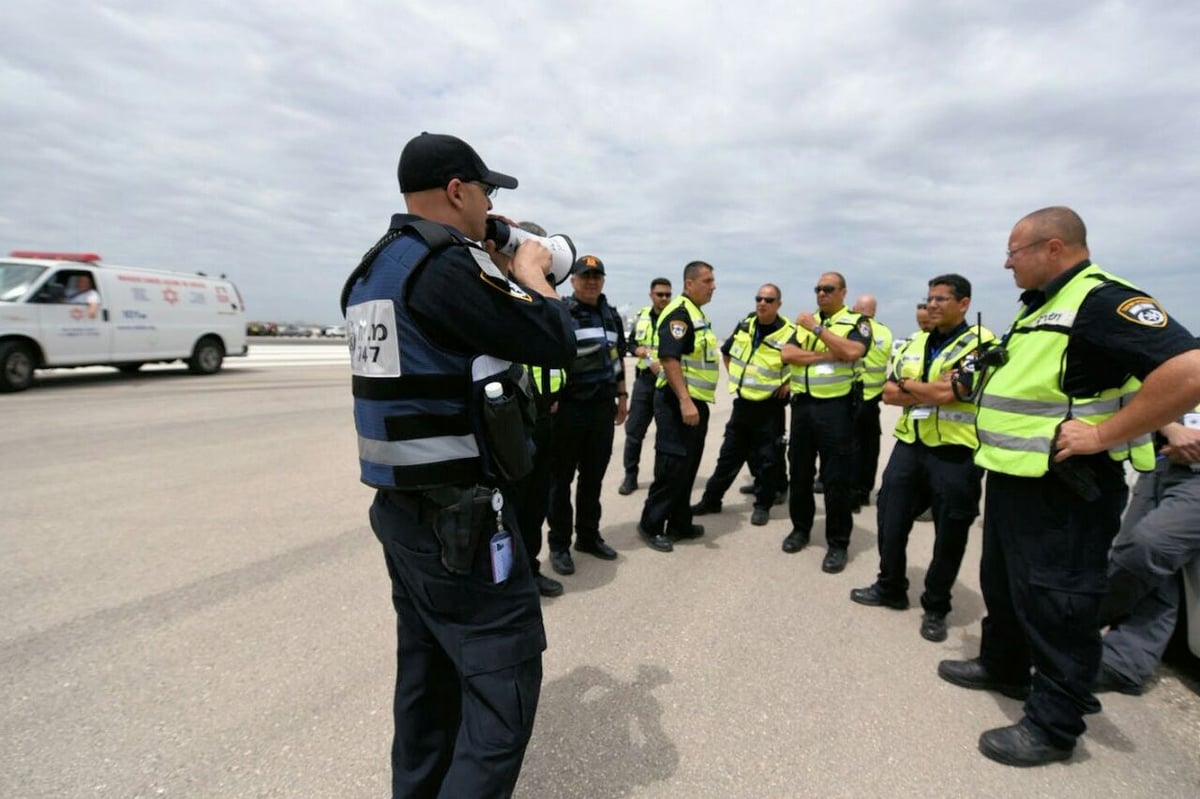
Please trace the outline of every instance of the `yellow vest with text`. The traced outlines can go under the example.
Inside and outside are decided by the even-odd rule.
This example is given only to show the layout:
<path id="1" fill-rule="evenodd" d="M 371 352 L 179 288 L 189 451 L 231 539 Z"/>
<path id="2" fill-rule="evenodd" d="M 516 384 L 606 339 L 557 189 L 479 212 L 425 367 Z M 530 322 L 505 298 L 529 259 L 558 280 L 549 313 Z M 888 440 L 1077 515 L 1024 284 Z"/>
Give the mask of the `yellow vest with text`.
<path id="1" fill-rule="evenodd" d="M 1053 443 L 1059 423 L 1071 418 L 1097 425 L 1112 416 L 1135 396 L 1141 382 L 1131 377 L 1120 387 L 1107 389 L 1092 397 L 1068 397 L 1063 388 L 1068 340 L 1077 314 L 1087 295 L 1107 281 L 1133 287 L 1093 265 L 1088 265 L 1037 309 L 1023 309 L 1005 337 L 1009 356 L 1007 364 L 989 370 L 979 397 L 976 425 L 979 445 L 974 462 L 988 470 L 1022 477 L 1040 477 L 1049 471 Z M 1109 456 L 1116 461 L 1130 460 L 1137 471 L 1153 471 L 1155 458 L 1149 434 L 1109 449 Z"/>
<path id="2" fill-rule="evenodd" d="M 732 396 L 753 401 L 767 400 L 781 387 L 787 384 L 790 372 L 789 368 L 782 360 L 781 348 L 791 339 L 795 329 L 790 321 L 783 319 L 782 327 L 762 338 L 757 349 L 753 347 L 754 336 L 758 323 L 756 314 L 751 314 L 739 324 L 734 334 L 729 356 L 729 389 Z"/>
<path id="3" fill-rule="evenodd" d="M 719 372 L 717 356 L 719 349 L 716 338 L 707 316 L 685 295 L 680 295 L 664 308 L 659 317 L 660 325 L 682 305 L 690 319 L 694 335 L 694 349 L 680 358 L 681 367 L 689 396 L 696 400 L 710 403 L 714 402 Z M 667 385 L 666 374 L 664 370 L 657 376 L 656 387 L 661 388 Z"/>
<path id="4" fill-rule="evenodd" d="M 881 395 L 887 376 L 887 369 L 894 339 L 892 331 L 884 324 L 875 319 L 871 318 L 872 335 L 870 344 L 864 357 L 855 364 L 855 378 L 862 385 L 864 400 L 872 400 Z"/>
<path id="5" fill-rule="evenodd" d="M 793 395 L 806 394 L 819 399 L 835 398 L 849 395 L 853 387 L 855 362 L 836 361 L 805 366 L 791 364 L 791 391 Z M 844 307 L 828 319 L 820 321 L 821 325 L 833 334 L 846 338 L 864 317 Z M 806 351 L 827 352 L 828 347 L 809 331 L 796 327 L 795 332 L 795 343 Z"/>
<path id="6" fill-rule="evenodd" d="M 633 338 L 636 347 L 645 346 L 648 351 L 646 355 L 638 359 L 636 368 L 639 372 L 649 368 L 649 364 L 657 359 L 658 341 L 658 327 L 652 316 L 653 306 L 645 306 L 639 310 L 634 323 Z M 660 314 L 658 320 L 663 319 Z"/>
<path id="7" fill-rule="evenodd" d="M 912 444 L 918 439 L 927 446 L 960 445 L 974 449 L 978 443 L 975 429 L 977 405 L 972 401 L 955 400 L 941 406 L 905 406 L 893 432 L 897 439 Z M 927 373 L 924 369 L 925 354 L 929 333 L 921 330 L 898 352 L 891 365 L 891 375 L 897 379 L 922 380 L 926 374 L 929 382 L 935 382 L 948 372 L 960 368 L 971 370 L 970 364 L 963 365 L 964 359 L 975 352 L 981 343 L 993 342 L 995 337 L 989 329 L 972 326 L 945 344 L 932 360 Z M 911 418 L 916 407 L 928 407 L 931 415 L 922 419 Z M 976 380 L 983 376 L 976 374 Z"/>

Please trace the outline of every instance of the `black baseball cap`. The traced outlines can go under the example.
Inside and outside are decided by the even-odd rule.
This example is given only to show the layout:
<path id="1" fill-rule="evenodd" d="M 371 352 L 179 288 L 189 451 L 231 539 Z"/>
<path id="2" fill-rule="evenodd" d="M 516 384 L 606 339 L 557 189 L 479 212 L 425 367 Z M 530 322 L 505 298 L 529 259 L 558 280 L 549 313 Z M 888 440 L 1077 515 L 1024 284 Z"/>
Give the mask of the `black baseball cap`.
<path id="1" fill-rule="evenodd" d="M 455 136 L 423 132 L 406 143 L 399 160 L 398 175 L 401 193 L 409 193 L 444 187 L 454 178 L 469 182 L 476 181 L 507 189 L 515 189 L 518 185 L 517 179 L 508 175 L 490 170 L 471 146 Z"/>
<path id="2" fill-rule="evenodd" d="M 605 268 L 603 263 L 600 259 L 593 255 L 583 255 L 572 265 L 571 274 L 582 274 L 586 272 L 597 272 L 601 275 L 605 275 Z"/>

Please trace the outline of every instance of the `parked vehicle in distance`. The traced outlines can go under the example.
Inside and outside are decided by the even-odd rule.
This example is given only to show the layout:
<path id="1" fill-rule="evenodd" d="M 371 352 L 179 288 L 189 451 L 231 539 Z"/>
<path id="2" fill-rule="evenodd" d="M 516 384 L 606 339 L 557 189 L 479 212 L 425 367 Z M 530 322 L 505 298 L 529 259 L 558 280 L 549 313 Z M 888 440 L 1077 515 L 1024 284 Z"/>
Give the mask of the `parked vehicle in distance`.
<path id="1" fill-rule="evenodd" d="M 145 363 L 184 360 L 195 374 L 212 374 L 220 370 L 225 357 L 247 354 L 244 303 L 235 285 L 226 278 L 104 264 L 97 254 L 15 251 L 7 258 L 0 258 L 0 391 L 20 391 L 32 385 L 36 369 L 106 365 L 134 373 Z"/>
<path id="2" fill-rule="evenodd" d="M 299 337 L 309 337 L 313 334 L 309 328 L 294 324 L 288 324 L 280 328 L 278 335 L 282 336 Z"/>
<path id="3" fill-rule="evenodd" d="M 264 322 L 252 321 L 247 324 L 247 334 L 257 336 L 273 336 L 278 335 L 278 327 L 276 323 L 272 322 Z"/>
<path id="4" fill-rule="evenodd" d="M 344 325 L 333 325 L 331 326 L 326 326 L 322 331 L 322 336 L 327 337 L 346 337 L 346 329 Z"/>

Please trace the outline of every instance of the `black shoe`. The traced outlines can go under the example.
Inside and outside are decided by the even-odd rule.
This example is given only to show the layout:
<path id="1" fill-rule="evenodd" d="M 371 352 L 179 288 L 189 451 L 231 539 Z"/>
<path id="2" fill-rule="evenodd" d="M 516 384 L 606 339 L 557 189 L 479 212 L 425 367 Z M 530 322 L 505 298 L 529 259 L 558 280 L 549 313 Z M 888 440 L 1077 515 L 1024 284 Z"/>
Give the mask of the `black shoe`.
<path id="1" fill-rule="evenodd" d="M 989 758 L 1006 765 L 1021 767 L 1032 767 L 1070 759 L 1074 748 L 1061 748 L 1052 744 L 1030 726 L 1029 722 L 1024 720 L 1016 725 L 989 730 L 981 734 L 978 745 L 980 752 Z"/>
<path id="2" fill-rule="evenodd" d="M 611 561 L 617 559 L 618 553 L 601 538 L 597 536 L 595 539 L 585 541 L 576 539 L 575 550 L 590 554 L 598 558 Z"/>
<path id="3" fill-rule="evenodd" d="M 743 485 L 738 489 L 739 493 L 745 495 L 753 495 L 756 491 L 756 486 L 752 483 Z"/>
<path id="4" fill-rule="evenodd" d="M 845 568 L 847 561 L 847 550 L 843 548 L 830 547 L 827 552 L 822 563 L 822 570 L 827 573 L 839 573 Z"/>
<path id="5" fill-rule="evenodd" d="M 820 494 L 824 493 L 824 489 L 823 482 L 819 479 L 815 479 L 813 485 L 813 494 Z"/>
<path id="6" fill-rule="evenodd" d="M 788 493 L 786 488 L 775 496 L 772 506 L 777 506 L 782 505 L 786 503 L 788 499 Z"/>
<path id="7" fill-rule="evenodd" d="M 534 580 L 540 595 L 544 597 L 556 597 L 564 594 L 564 588 L 562 583 L 554 579 L 537 572 L 534 576 Z"/>
<path id="8" fill-rule="evenodd" d="M 1129 681 L 1120 674 L 1102 662 L 1098 673 L 1091 686 L 1092 693 L 1099 693 L 1114 692 L 1132 696 L 1141 696 L 1142 688 Z"/>
<path id="9" fill-rule="evenodd" d="M 762 526 L 767 524 L 770 518 L 770 513 L 769 508 L 763 508 L 755 507 L 751 516 L 751 524 L 757 526 Z"/>
<path id="10" fill-rule="evenodd" d="M 702 537 L 705 531 L 703 526 L 698 524 L 691 524 L 686 531 L 667 529 L 667 536 L 676 540 L 695 539 Z"/>
<path id="11" fill-rule="evenodd" d="M 572 575 L 575 571 L 575 567 L 572 557 L 568 551 L 564 550 L 562 551 L 551 551 L 550 556 L 551 565 L 554 571 L 561 575 Z"/>
<path id="12" fill-rule="evenodd" d="M 809 532 L 793 529 L 785 539 L 782 544 L 782 550 L 787 553 L 795 553 L 800 551 L 808 545 L 810 538 Z"/>
<path id="13" fill-rule="evenodd" d="M 692 505 L 690 509 L 693 516 L 700 516 L 720 513 L 723 505 L 719 502 L 713 502 L 703 499 L 699 502 Z"/>
<path id="14" fill-rule="evenodd" d="M 637 528 L 639 535 L 644 541 L 649 546 L 657 551 L 664 552 L 669 552 L 673 551 L 673 545 L 670 539 L 661 533 L 652 535 L 645 531 L 643 527 L 639 524 Z"/>
<path id="15" fill-rule="evenodd" d="M 852 589 L 850 593 L 850 600 L 863 605 L 888 607 L 897 610 L 906 610 L 909 606 L 908 596 L 888 596 L 880 588 L 877 582 L 867 587 Z"/>
<path id="16" fill-rule="evenodd" d="M 937 670 L 938 675 L 946 681 L 961 687 L 979 690 L 992 690 L 1014 699 L 1025 699 L 1029 692 L 1029 684 L 1022 684 L 1003 682 L 994 678 L 982 663 L 979 658 L 968 660 L 944 660 L 939 663 Z"/>
<path id="17" fill-rule="evenodd" d="M 922 637 L 927 640 L 933 642 L 941 642 L 946 640 L 948 636 L 947 626 L 945 620 L 945 614 L 927 612 L 923 614 L 921 625 L 919 630 Z"/>
<path id="18" fill-rule="evenodd" d="M 637 478 L 627 473 L 618 490 L 619 495 L 627 495 L 631 494 L 638 489 Z"/>

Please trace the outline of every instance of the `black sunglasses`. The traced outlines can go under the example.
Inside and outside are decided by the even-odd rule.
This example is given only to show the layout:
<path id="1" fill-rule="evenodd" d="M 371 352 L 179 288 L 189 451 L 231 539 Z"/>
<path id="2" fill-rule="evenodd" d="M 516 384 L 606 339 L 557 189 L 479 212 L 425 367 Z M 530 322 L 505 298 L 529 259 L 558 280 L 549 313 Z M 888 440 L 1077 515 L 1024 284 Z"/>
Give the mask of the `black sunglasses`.
<path id="1" fill-rule="evenodd" d="M 831 294 L 839 290 L 839 287 L 832 285 L 819 285 L 814 287 L 814 293 L 822 293 Z"/>
<path id="2" fill-rule="evenodd" d="M 668 299 L 672 297 L 672 292 L 654 292 L 654 296 L 658 298 L 666 298 Z"/>
<path id="3" fill-rule="evenodd" d="M 774 297 L 759 296 L 755 296 L 755 303 L 761 303 L 772 304 L 778 300 Z"/>

